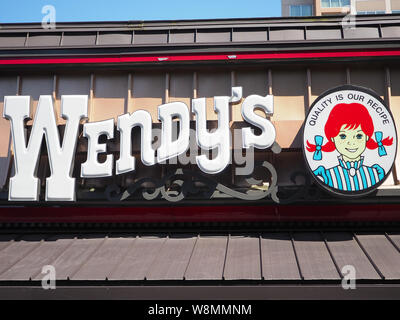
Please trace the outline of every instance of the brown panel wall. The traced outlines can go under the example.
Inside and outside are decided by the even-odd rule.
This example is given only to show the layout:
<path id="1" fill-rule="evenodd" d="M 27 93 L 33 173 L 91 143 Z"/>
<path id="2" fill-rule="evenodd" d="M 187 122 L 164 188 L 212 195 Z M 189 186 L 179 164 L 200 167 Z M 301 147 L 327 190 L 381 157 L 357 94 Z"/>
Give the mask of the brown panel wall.
<path id="1" fill-rule="evenodd" d="M 216 72 L 211 71 L 207 72 L 198 72 L 197 85 L 198 83 L 198 97 L 206 97 L 207 109 L 207 120 L 217 120 L 218 118 L 217 114 L 214 111 L 214 96 L 231 96 L 231 75 L 229 71 L 221 72 Z"/>
<path id="2" fill-rule="evenodd" d="M 30 75 L 28 76 L 21 76 L 21 95 L 27 95 L 31 96 L 31 108 L 32 106 L 31 113 L 34 118 L 36 110 L 40 94 L 41 95 L 53 95 L 54 75 Z M 27 124 L 32 126 L 33 120 L 28 120 Z"/>
<path id="3" fill-rule="evenodd" d="M 316 98 L 329 89 L 333 88 L 337 86 L 344 85 L 346 84 L 346 72 L 345 68 L 311 68 L 311 98 L 310 105 L 314 102 Z"/>
<path id="4" fill-rule="evenodd" d="M 102 74 L 95 74 L 94 89 L 94 96 L 93 105 L 89 113 L 89 118 L 91 122 L 104 120 L 112 118 L 116 119 L 118 116 L 127 112 L 128 77 L 127 73 L 115 74 L 106 73 Z"/>
<path id="5" fill-rule="evenodd" d="M 10 150 L 11 145 L 10 128 L 10 122 L 3 118 L 4 96 L 10 95 L 13 96 L 17 93 L 17 77 L 0 77 L 0 133 L 1 137 L 0 142 L 0 189 L 4 186 L 7 177 L 10 164 L 11 157 Z"/>
<path id="6" fill-rule="evenodd" d="M 247 97 L 254 94 L 262 96 L 268 95 L 268 70 L 250 70 L 246 71 L 241 71 L 235 72 L 235 86 L 241 86 L 243 89 L 243 98 Z M 241 114 L 241 109 L 242 103 L 237 104 L 233 104 L 232 109 L 232 121 L 243 121 Z M 257 110 L 256 109 L 256 113 L 260 115 L 264 115 L 264 112 Z"/>
<path id="7" fill-rule="evenodd" d="M 305 105 L 306 87 L 305 83 L 307 78 L 305 69 L 272 69 L 272 90 L 274 97 L 274 101 L 275 107 L 273 119 L 274 121 L 283 120 L 304 120 L 305 116 Z"/>
<path id="8" fill-rule="evenodd" d="M 81 74 L 83 75 L 75 74 L 61 74 L 57 76 L 57 80 L 56 101 L 55 106 L 57 111 L 57 115 L 60 116 L 61 114 L 61 95 L 90 95 L 90 74 Z M 64 124 L 67 122 L 59 116 L 58 121 L 59 124 Z"/>
<path id="9" fill-rule="evenodd" d="M 375 68 L 371 67 L 366 69 L 364 65 L 350 68 L 350 80 L 351 84 L 356 85 L 362 86 L 373 90 L 383 99 L 385 96 L 385 75 L 384 68 Z"/>
<path id="10" fill-rule="evenodd" d="M 176 101 L 185 103 L 188 107 L 190 115 L 191 113 L 191 100 L 193 97 L 193 81 L 194 75 L 190 72 L 175 72 L 170 74 L 169 91 L 169 97 L 168 102 L 174 102 Z"/>
<path id="11" fill-rule="evenodd" d="M 306 106 L 307 98 L 307 88 L 306 90 L 307 76 L 306 69 L 272 69 L 272 93 L 274 96 L 274 114 L 272 118 L 274 122 L 275 127 L 279 129 L 277 136 L 277 142 L 284 148 L 299 148 L 301 145 L 298 137 L 301 125 L 304 120 L 308 106 Z M 279 131 L 284 127 L 285 131 Z"/>
<path id="12" fill-rule="evenodd" d="M 133 73 L 133 84 L 132 88 L 133 102 L 132 108 L 130 105 L 129 113 L 130 112 L 141 109 L 148 111 L 151 115 L 154 122 L 158 122 L 157 107 L 165 102 L 165 73 L 145 73 Z"/>

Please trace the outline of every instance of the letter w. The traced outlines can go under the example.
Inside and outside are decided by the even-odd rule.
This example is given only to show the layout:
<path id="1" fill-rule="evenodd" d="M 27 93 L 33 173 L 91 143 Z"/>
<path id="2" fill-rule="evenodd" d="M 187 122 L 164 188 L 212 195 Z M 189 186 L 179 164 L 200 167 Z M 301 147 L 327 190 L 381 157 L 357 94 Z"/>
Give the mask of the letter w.
<path id="1" fill-rule="evenodd" d="M 4 102 L 4 112 L 3 117 L 11 121 L 11 130 L 14 152 L 15 174 L 10 180 L 9 189 L 9 201 L 35 201 L 39 200 L 40 184 L 37 174 L 40 152 L 43 136 L 45 135 L 51 173 L 50 177 L 46 179 L 46 201 L 75 201 L 75 180 L 72 176 L 73 166 L 73 159 L 76 148 L 80 119 L 87 116 L 87 95 L 70 95 L 61 97 L 61 116 L 67 120 L 62 146 L 61 147 L 51 95 L 40 96 L 29 141 L 27 146 L 24 130 L 24 123 L 25 119 L 31 118 L 30 96 L 6 96 Z"/>

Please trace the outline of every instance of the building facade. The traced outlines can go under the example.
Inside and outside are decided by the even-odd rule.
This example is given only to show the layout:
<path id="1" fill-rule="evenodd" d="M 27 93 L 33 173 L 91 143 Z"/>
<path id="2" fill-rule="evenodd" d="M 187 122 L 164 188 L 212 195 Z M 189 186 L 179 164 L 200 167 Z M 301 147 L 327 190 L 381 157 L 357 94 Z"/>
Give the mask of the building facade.
<path id="1" fill-rule="evenodd" d="M 232 19 L 223 20 L 60 23 L 55 29 L 44 30 L 40 24 L 2 24 L 0 30 L 0 223 L 0 298 L 48 298 L 205 299 L 297 299 L 398 298 L 400 275 L 400 158 L 395 159 L 397 143 L 395 130 L 382 135 L 368 133 L 369 141 L 377 141 L 367 152 L 376 159 L 392 158 L 385 181 L 365 195 L 338 195 L 321 186 L 309 168 L 304 154 L 319 164 L 336 155 L 334 148 L 322 150 L 322 144 L 314 134 L 307 138 L 315 147 L 309 154 L 304 148 L 304 136 L 307 126 L 325 115 L 331 90 L 355 90 L 373 92 L 372 113 L 381 127 L 389 120 L 400 128 L 400 16 L 357 16 L 358 29 L 344 28 L 341 17 Z M 158 151 L 164 140 L 161 110 L 179 108 L 190 116 L 185 120 L 195 147 L 173 158 L 153 164 L 142 160 L 143 134 L 138 126 L 129 131 L 127 145 L 120 124 L 131 115 L 142 115 L 141 123 L 154 128 L 151 147 Z M 216 174 L 205 174 L 192 156 L 202 148 L 204 156 L 215 159 L 214 150 L 223 144 L 208 148 L 197 145 L 196 136 L 201 129 L 205 136 L 222 127 L 227 129 L 215 139 L 233 138 L 228 152 L 235 161 Z M 68 189 L 67 184 L 49 188 L 52 173 L 61 169 L 54 160 L 64 163 L 59 142 L 56 154 L 48 145 L 61 136 L 66 145 L 75 145 L 68 181 L 74 178 L 75 198 L 48 202 L 47 191 L 59 192 Z M 259 107 L 252 110 L 275 134 L 270 148 L 255 148 L 251 158 L 243 145 L 243 130 L 251 128 L 260 136 L 263 130 L 248 121 L 246 106 Z M 20 160 L 34 171 L 16 191 L 27 192 L 26 186 L 37 180 L 36 199 L 14 197 L 15 176 L 21 173 Z M 111 165 L 110 175 L 83 176 L 81 168 L 95 150 L 95 168 Z M 121 149 L 129 146 L 137 168 L 116 174 L 117 161 L 121 160 Z M 54 266 L 57 290 L 42 290 L 43 266 Z M 342 279 L 349 273 L 345 266 L 354 266 L 358 290 L 343 290 Z M 348 180 L 355 168 L 340 172 L 342 186 L 356 186 L 358 173 Z M 67 115 L 79 109 L 83 118 L 72 125 Z M 183 127 L 172 124 L 168 127 L 178 139 Z M 367 188 L 375 175 L 380 180 L 376 165 L 367 178 Z M 68 107 L 68 98 L 85 101 L 84 109 L 77 101 Z M 75 133 L 74 143 L 67 143 L 66 132 Z M 201 121 L 196 104 L 205 110 Z M 15 110 L 20 121 L 10 121 Z M 310 114 L 318 117 L 307 122 Z M 29 137 L 29 144 L 20 142 Z"/>
<path id="2" fill-rule="evenodd" d="M 316 15 L 314 16 L 330 15 L 344 15 L 350 13 L 359 15 L 362 14 L 383 14 L 400 13 L 400 0 L 282 0 L 282 16 L 309 16 Z"/>

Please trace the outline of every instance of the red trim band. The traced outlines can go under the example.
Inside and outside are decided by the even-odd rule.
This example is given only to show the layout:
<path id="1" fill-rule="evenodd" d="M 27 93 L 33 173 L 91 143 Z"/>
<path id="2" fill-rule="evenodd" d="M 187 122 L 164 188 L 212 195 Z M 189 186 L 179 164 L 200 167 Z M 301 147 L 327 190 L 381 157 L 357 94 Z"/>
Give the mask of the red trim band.
<path id="1" fill-rule="evenodd" d="M 242 53 L 238 54 L 232 53 L 204 54 L 194 55 L 190 54 L 186 55 L 171 55 L 149 56 L 123 56 L 116 57 L 112 56 L 94 57 L 70 57 L 48 58 L 12 58 L 0 59 L 0 65 L 30 65 L 53 64 L 86 64 L 117 63 L 164 62 L 206 61 L 250 60 L 308 59 L 323 58 L 339 58 L 362 57 L 381 57 L 400 56 L 400 50 L 375 50 L 373 51 L 325 51 L 303 52 L 285 52 L 263 53 Z"/>
<path id="2" fill-rule="evenodd" d="M 324 221 L 328 222 L 349 221 L 400 221 L 400 204 L 388 205 L 374 204 L 370 205 L 294 205 L 280 206 L 276 205 L 264 206 L 200 206 L 180 207 L 176 206 L 160 207 L 6 207 L 0 208 L 0 223 L 15 222 L 22 222 L 29 223 L 33 222 L 52 223 L 134 223 L 179 222 L 241 222 L 264 221 L 274 222 L 283 221 Z"/>

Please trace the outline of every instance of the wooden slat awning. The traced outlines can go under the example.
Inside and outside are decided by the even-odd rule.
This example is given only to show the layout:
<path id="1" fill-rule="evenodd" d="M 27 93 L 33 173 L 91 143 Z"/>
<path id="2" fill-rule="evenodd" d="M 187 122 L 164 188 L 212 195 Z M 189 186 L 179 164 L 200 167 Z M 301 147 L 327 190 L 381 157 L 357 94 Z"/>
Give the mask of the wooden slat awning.
<path id="1" fill-rule="evenodd" d="M 357 280 L 377 282 L 400 280 L 400 252 L 397 245 L 400 233 L 368 233 L 356 234 L 349 232 L 322 231 L 298 232 L 284 232 L 241 234 L 220 234 L 204 235 L 200 234 L 140 235 L 127 233 L 115 234 L 0 235 L 0 285 L 17 281 L 27 281 L 32 284 L 42 281 L 42 266 L 53 265 L 56 271 L 56 279 L 70 285 L 82 281 L 88 281 L 111 284 L 116 281 L 139 282 L 143 285 L 162 281 L 175 281 L 189 283 L 199 280 L 222 281 L 226 284 L 232 281 L 257 281 L 261 283 L 277 282 L 282 283 L 297 281 L 304 283 L 311 281 L 328 281 L 340 284 L 343 277 L 342 268 L 347 265 L 355 266 Z"/>

